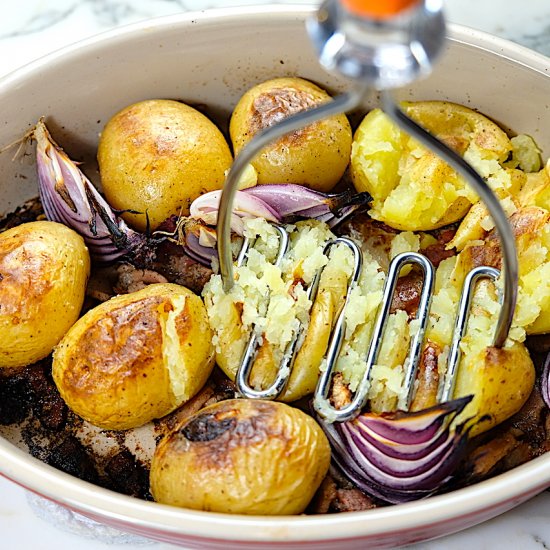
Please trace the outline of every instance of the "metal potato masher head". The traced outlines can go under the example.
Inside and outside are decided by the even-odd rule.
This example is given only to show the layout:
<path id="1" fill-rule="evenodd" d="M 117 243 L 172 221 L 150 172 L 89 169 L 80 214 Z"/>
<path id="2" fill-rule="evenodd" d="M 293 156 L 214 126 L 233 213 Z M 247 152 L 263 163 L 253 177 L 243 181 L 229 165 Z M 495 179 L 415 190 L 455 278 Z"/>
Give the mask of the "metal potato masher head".
<path id="1" fill-rule="evenodd" d="M 500 242 L 504 283 L 501 298 L 501 308 L 495 329 L 493 346 L 503 347 L 510 329 L 517 298 L 518 263 L 514 237 L 506 215 L 495 195 L 476 171 L 457 154 L 408 117 L 393 100 L 390 90 L 409 84 L 418 78 L 428 75 L 444 44 L 445 28 L 441 0 L 326 0 L 308 23 L 308 32 L 318 52 L 321 65 L 326 69 L 350 80 L 352 87 L 349 91 L 318 107 L 298 113 L 259 133 L 238 155 L 228 176 L 221 197 L 217 230 L 220 270 L 226 292 L 234 285 L 230 230 L 230 220 L 237 184 L 244 169 L 265 146 L 286 134 L 326 117 L 352 110 L 360 106 L 368 95 L 377 92 L 384 112 L 402 129 L 440 157 L 469 183 L 484 203 L 493 219 Z M 419 253 L 403 253 L 394 258 L 390 265 L 369 348 L 366 352 L 366 367 L 360 384 L 351 402 L 343 408 L 335 408 L 330 402 L 329 396 L 336 363 L 345 331 L 344 313 L 349 301 L 349 288 L 358 281 L 363 260 L 361 250 L 353 240 L 341 237 L 328 243 L 324 252 L 330 255 L 330 248 L 338 243 L 348 246 L 354 255 L 354 271 L 349 282 L 347 298 L 336 320 L 326 355 L 327 368 L 322 374 L 315 392 L 314 405 L 320 415 L 343 422 L 357 415 L 366 404 L 372 369 L 376 362 L 381 345 L 393 295 L 401 269 L 408 264 L 416 264 L 423 273 L 423 285 L 416 317 L 420 327 L 411 341 L 405 365 L 405 390 L 397 408 L 408 411 L 414 394 L 414 384 L 428 318 L 435 276 L 433 264 Z M 465 279 L 459 304 L 446 372 L 439 390 L 438 400 L 442 402 L 452 398 L 457 369 L 460 358 L 460 342 L 466 328 L 470 302 L 476 282 L 481 278 L 497 279 L 501 273 L 493 267 L 481 266 L 472 270 Z M 257 337 L 250 336 L 236 378 L 238 390 L 244 397 L 273 399 L 284 391 L 300 339 L 298 333 L 288 346 L 274 382 L 267 388 L 258 391 L 250 386 L 249 378 L 258 345 Z M 288 236 L 283 227 L 275 226 L 281 239 L 276 264 L 281 261 L 288 249 Z M 314 301 L 320 276 L 320 271 L 308 289 L 308 297 Z M 250 244 L 246 239 L 237 260 L 237 265 L 244 263 Z"/>

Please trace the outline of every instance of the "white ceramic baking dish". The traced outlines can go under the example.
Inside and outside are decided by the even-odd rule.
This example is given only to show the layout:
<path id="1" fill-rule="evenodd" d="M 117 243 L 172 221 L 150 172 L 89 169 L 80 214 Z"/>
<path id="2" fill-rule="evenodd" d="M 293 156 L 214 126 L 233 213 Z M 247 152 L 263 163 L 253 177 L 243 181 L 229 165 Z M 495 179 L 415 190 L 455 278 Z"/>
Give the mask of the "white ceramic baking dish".
<path id="1" fill-rule="evenodd" d="M 273 76 L 300 75 L 337 92 L 346 86 L 321 70 L 303 27 L 309 10 L 303 7 L 275 6 L 208 11 L 152 20 L 110 32 L 53 54 L 15 72 L 0 82 L 0 147 L 18 139 L 44 115 L 57 138 L 75 158 L 93 160 L 99 131 L 110 116 L 126 105 L 145 98 L 175 98 L 208 105 L 211 113 L 222 127 L 239 96 L 250 86 Z M 0 437 L 0 473 L 13 481 L 64 506 L 115 527 L 192 548 L 324 548 L 391 547 L 451 533 L 484 521 L 513 507 L 550 486 L 550 453 L 500 476 L 454 492 L 413 503 L 362 512 L 306 517 L 245 517 L 184 510 L 134 499 L 100 488 L 49 467 L 17 448 L 12 442 Z M 550 150 L 550 60 L 514 44 L 466 28 L 451 26 L 445 55 L 430 78 L 400 92 L 402 98 L 451 100 L 476 108 L 518 132 L 530 133 L 549 156 Z M 0 154 L 0 213 L 6 213 L 37 193 L 33 158 L 13 162 L 11 152 Z"/>

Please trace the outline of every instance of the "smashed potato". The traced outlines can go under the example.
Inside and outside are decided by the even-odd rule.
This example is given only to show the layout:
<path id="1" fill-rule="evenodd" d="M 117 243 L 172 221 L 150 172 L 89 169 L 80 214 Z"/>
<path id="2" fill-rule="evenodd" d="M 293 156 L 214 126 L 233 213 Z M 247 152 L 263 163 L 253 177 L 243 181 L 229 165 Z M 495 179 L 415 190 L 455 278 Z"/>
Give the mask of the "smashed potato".
<path id="1" fill-rule="evenodd" d="M 370 213 L 372 217 L 400 230 L 430 230 L 452 223 L 462 218 L 478 199 L 474 191 L 444 162 L 394 125 L 382 111 L 375 109 L 366 116 L 355 133 L 351 157 L 351 173 L 356 190 L 369 192 L 374 199 Z M 512 178 L 504 164 L 513 149 L 512 143 L 504 131 L 486 117 L 463 106 L 441 101 L 412 102 L 401 105 L 407 114 L 461 155 L 474 166 L 494 190 L 511 188 Z"/>
<path id="2" fill-rule="evenodd" d="M 330 462 L 330 447 L 327 439 L 320 427 L 313 419 L 301 411 L 281 403 L 257 400 L 238 399 L 223 401 L 205 408 L 186 420 L 172 433 L 159 443 L 153 459 L 150 478 L 151 492 L 157 502 L 194 509 L 226 513 L 269 515 L 299 514 L 303 512 L 327 473 Z"/>
<path id="3" fill-rule="evenodd" d="M 212 370 L 214 357 L 210 329 L 202 301 L 194 293 L 179 285 L 163 283 L 154 284 L 134 293 L 117 296 L 89 311 L 67 333 L 54 352 L 52 370 L 54 380 L 63 399 L 74 412 L 91 423 L 103 429 L 121 430 L 137 427 L 169 413 L 194 396 L 203 386 Z"/>
<path id="4" fill-rule="evenodd" d="M 300 330 L 299 323 L 308 319 L 311 302 L 307 299 L 306 290 L 298 280 L 311 281 L 317 268 L 326 262 L 320 250 L 331 234 L 325 225 L 311 221 L 298 224 L 299 229 L 292 236 L 293 245 L 283 267 L 277 268 L 270 263 L 278 245 L 273 229 L 265 221 L 247 222 L 247 230 L 252 237 L 257 237 L 258 247 L 249 252 L 247 264 L 237 269 L 239 284 L 227 295 L 223 290 L 220 276 L 214 275 L 204 288 L 203 295 L 213 330 L 217 364 L 234 381 L 250 332 L 255 329 L 262 340 L 250 375 L 250 384 L 257 389 L 264 388 L 272 383 L 287 346 L 296 332 Z M 308 333 L 297 354 L 288 385 L 279 399 L 288 403 L 313 392 L 319 376 L 319 368 L 325 352 L 338 303 L 344 294 L 347 282 L 347 275 L 336 267 L 324 274 L 308 325 Z M 303 255 L 306 250 L 310 256 L 306 259 Z"/>
<path id="5" fill-rule="evenodd" d="M 316 190 L 324 192 L 330 191 L 341 178 L 349 162 L 352 138 L 351 128 L 346 116 L 342 114 L 324 119 L 281 138 L 275 143 L 265 148 L 251 164 L 257 172 L 258 184 L 285 183 L 301 184 Z M 276 78 L 262 83 L 252 88 L 241 97 L 233 112 L 230 123 L 230 133 L 235 155 L 239 152 L 258 132 L 293 114 L 316 106 L 331 100 L 329 94 L 309 81 L 299 78 Z"/>
<path id="6" fill-rule="evenodd" d="M 19 367 L 31 364 L 47 356 L 79 317 L 83 303 L 90 270 L 90 258 L 82 237 L 64 225 L 48 221 L 38 221 L 19 225 L 0 234 L 0 367 Z"/>
<path id="7" fill-rule="evenodd" d="M 453 398 L 474 395 L 458 419 L 469 421 L 471 437 L 487 430 L 519 411 L 529 396 L 533 388 L 535 377 L 534 365 L 524 344 L 525 330 L 518 323 L 516 317 L 503 349 L 495 349 L 492 344 L 499 308 L 497 287 L 492 281 L 482 280 L 476 285 L 466 332 L 461 342 L 461 356 Z M 466 249 L 458 255 L 443 261 L 436 272 L 436 287 L 430 312 L 427 339 L 435 343 L 442 352 L 438 357 L 438 366 L 444 373 L 462 284 L 468 272 L 479 263 L 472 264 L 471 250 Z M 490 254 L 488 247 L 475 253 L 478 259 L 484 254 Z M 492 262 L 480 262 L 490 266 Z"/>

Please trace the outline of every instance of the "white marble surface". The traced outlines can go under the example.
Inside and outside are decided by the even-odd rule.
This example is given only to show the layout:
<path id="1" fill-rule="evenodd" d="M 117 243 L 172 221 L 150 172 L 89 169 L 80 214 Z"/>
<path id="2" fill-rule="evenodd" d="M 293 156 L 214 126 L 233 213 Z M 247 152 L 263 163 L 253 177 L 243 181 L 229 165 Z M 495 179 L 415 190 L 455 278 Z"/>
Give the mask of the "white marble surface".
<path id="1" fill-rule="evenodd" d="M 0 20 L 0 77 L 45 54 L 81 39 L 118 26 L 152 17 L 208 8 L 267 3 L 257 0 L 21 0 L 17 2 L 2 2 L 2 16 Z M 82 550 L 149 548 L 153 550 L 167 550 L 174 547 L 134 538 L 91 527 L 58 512 L 52 514 L 41 501 L 30 500 L 22 489 L 0 477 L 0 548 L 7 550 L 67 550 L 75 548 Z M 550 0 L 525 0 L 518 2 L 499 0 L 446 0 L 449 20 L 505 37 L 550 56 Z M 550 492 L 546 492 L 531 501 L 500 517 L 472 529 L 435 541 L 413 546 L 414 550 L 510 549 L 532 550 L 550 547 Z M 301 3 L 286 0 L 270 2 L 282 4 Z M 302 4 L 316 4 L 315 0 L 301 1 Z"/>

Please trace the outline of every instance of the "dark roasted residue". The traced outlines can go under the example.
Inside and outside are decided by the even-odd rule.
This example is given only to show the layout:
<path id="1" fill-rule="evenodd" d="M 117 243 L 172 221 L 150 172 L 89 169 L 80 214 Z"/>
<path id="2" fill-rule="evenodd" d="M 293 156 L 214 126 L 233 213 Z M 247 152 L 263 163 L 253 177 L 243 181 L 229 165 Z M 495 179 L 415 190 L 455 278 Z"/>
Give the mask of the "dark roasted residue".
<path id="1" fill-rule="evenodd" d="M 20 423 L 28 416 L 31 404 L 27 380 L 23 377 L 16 373 L 11 376 L 2 376 L 0 379 L 0 425 L 8 426 L 13 424 Z"/>
<path id="2" fill-rule="evenodd" d="M 75 437 L 68 436 L 57 445 L 50 449 L 45 459 L 46 463 L 56 468 L 81 479 L 92 483 L 100 485 L 101 481 L 93 457 L 82 445 Z"/>
<path id="3" fill-rule="evenodd" d="M 124 494 L 147 500 L 153 500 L 149 490 L 149 474 L 148 469 L 127 450 L 123 450 L 111 458 L 105 466 L 105 473 L 111 489 Z"/>
<path id="4" fill-rule="evenodd" d="M 15 211 L 8 214 L 3 218 L 0 218 L 0 232 L 25 223 L 31 222 L 43 217 L 44 213 L 41 203 L 38 197 L 36 197 L 26 201 L 22 206 L 17 207 Z"/>

